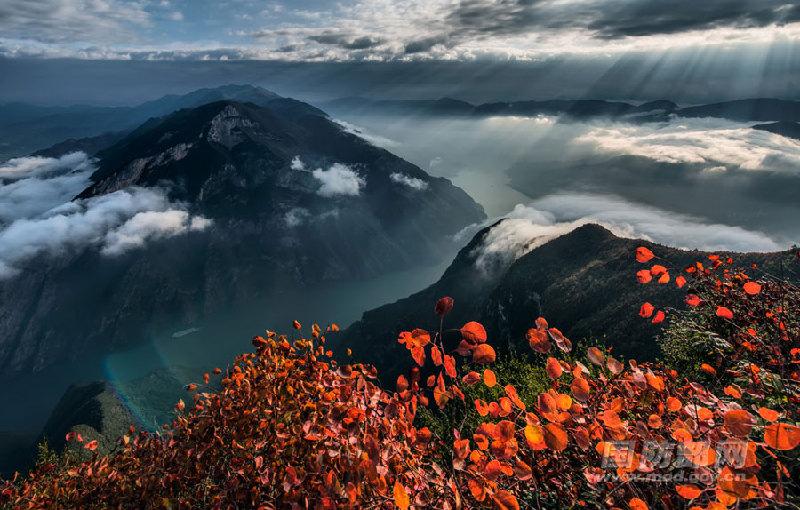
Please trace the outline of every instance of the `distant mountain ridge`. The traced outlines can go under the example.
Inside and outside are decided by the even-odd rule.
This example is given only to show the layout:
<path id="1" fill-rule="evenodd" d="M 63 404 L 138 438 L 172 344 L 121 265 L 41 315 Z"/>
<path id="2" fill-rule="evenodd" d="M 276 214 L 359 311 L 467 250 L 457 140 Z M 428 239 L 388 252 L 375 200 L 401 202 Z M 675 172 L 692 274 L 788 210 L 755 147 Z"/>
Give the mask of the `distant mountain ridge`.
<path id="1" fill-rule="evenodd" d="M 680 117 L 712 117 L 745 122 L 784 121 L 800 121 L 800 101 L 763 98 L 747 99 L 703 105 L 684 107 L 665 99 L 636 104 L 626 102 L 591 99 L 494 102 L 475 105 L 460 100 L 448 98 L 429 100 L 379 100 L 351 97 L 320 103 L 323 107 L 332 112 L 346 112 L 364 114 L 403 114 L 482 117 L 491 116 L 515 116 L 562 115 L 578 119 L 597 117 L 605 117 L 636 121 L 662 121 L 673 115 Z"/>
<path id="2" fill-rule="evenodd" d="M 792 138 L 800 140 L 800 123 L 788 121 L 781 121 L 777 122 L 753 125 L 753 129 L 770 132 L 776 134 L 789 138 Z"/>
<path id="3" fill-rule="evenodd" d="M 102 107 L 87 105 L 59 106 L 42 106 L 19 103 L 0 104 L 0 161 L 36 152 L 46 156 L 62 149 L 99 151 L 149 119 L 162 117 L 183 108 L 190 108 L 221 100 L 248 102 L 262 106 L 280 96 L 262 87 L 232 84 L 213 88 L 205 88 L 182 95 L 170 95 L 134 106 L 116 107 Z M 674 115 L 682 117 L 713 117 L 746 122 L 790 121 L 800 123 L 800 101 L 765 98 L 747 99 L 684 107 L 666 99 L 654 100 L 639 104 L 598 99 L 556 99 L 552 100 L 496 101 L 476 105 L 453 98 L 401 100 L 349 97 L 321 102 L 319 106 L 333 113 L 408 115 L 433 115 L 462 117 L 560 115 L 577 119 L 604 117 L 636 122 L 663 121 Z"/>

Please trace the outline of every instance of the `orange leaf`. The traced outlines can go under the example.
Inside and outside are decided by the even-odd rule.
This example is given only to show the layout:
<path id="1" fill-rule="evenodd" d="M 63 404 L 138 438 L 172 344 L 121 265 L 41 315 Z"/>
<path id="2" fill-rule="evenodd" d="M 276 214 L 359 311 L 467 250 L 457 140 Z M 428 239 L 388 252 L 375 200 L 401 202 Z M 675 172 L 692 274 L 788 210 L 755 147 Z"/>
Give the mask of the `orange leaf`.
<path id="1" fill-rule="evenodd" d="M 398 392 L 402 392 L 408 389 L 409 385 L 408 381 L 405 376 L 401 375 L 397 377 L 396 388 Z"/>
<path id="2" fill-rule="evenodd" d="M 637 271 L 636 276 L 638 282 L 642 284 L 646 284 L 651 282 L 652 280 L 652 275 L 650 271 L 645 269 L 643 270 Z"/>
<path id="3" fill-rule="evenodd" d="M 480 416 L 485 416 L 489 414 L 489 408 L 485 401 L 484 401 L 480 399 L 476 399 L 475 402 L 475 406 L 476 410 Z"/>
<path id="4" fill-rule="evenodd" d="M 765 407 L 761 407 L 758 409 L 758 413 L 765 421 L 772 422 L 776 421 L 780 416 L 779 412 Z"/>
<path id="5" fill-rule="evenodd" d="M 636 249 L 636 260 L 640 263 L 644 263 L 648 262 L 654 258 L 654 255 L 652 251 L 645 247 L 641 246 Z"/>
<path id="6" fill-rule="evenodd" d="M 544 442 L 544 435 L 541 427 L 537 425 L 529 424 L 524 428 L 524 434 L 526 442 L 531 449 L 536 450 L 540 450 L 547 446 Z"/>
<path id="7" fill-rule="evenodd" d="M 716 369 L 707 363 L 702 363 L 700 367 L 701 370 L 711 375 L 716 375 Z"/>
<path id="8" fill-rule="evenodd" d="M 473 321 L 466 324 L 460 330 L 463 338 L 473 343 L 482 343 L 487 341 L 487 335 L 485 329 L 482 324 Z"/>
<path id="9" fill-rule="evenodd" d="M 546 364 L 546 371 L 549 377 L 553 379 L 557 379 L 563 374 L 563 370 L 560 364 L 557 359 L 552 357 L 548 357 Z"/>
<path id="10" fill-rule="evenodd" d="M 747 437 L 752 429 L 754 424 L 753 416 L 745 410 L 741 409 L 736 409 L 725 412 L 724 419 L 725 427 L 733 434 L 740 437 Z"/>
<path id="11" fill-rule="evenodd" d="M 543 432 L 545 444 L 551 449 L 559 451 L 563 450 L 567 447 L 568 439 L 566 431 L 560 424 L 554 423 L 549 423 L 544 428 Z"/>
<path id="12" fill-rule="evenodd" d="M 455 440 L 453 444 L 453 448 L 454 454 L 457 459 L 466 459 L 469 454 L 470 450 L 469 441 L 468 439 L 463 439 L 461 440 Z"/>
<path id="13" fill-rule="evenodd" d="M 719 317 L 727 319 L 733 319 L 733 313 L 729 308 L 721 306 L 719 306 L 716 310 L 716 315 Z"/>
<path id="14" fill-rule="evenodd" d="M 649 507 L 646 502 L 639 498 L 631 498 L 629 501 L 629 506 L 631 510 L 649 510 Z"/>
<path id="15" fill-rule="evenodd" d="M 555 342 L 558 348 L 564 352 L 569 352 L 572 348 L 572 344 L 570 340 L 564 336 L 562 332 L 558 329 L 554 327 L 548 328 L 548 333 Z"/>
<path id="16" fill-rule="evenodd" d="M 98 446 L 98 442 L 97 440 L 93 440 L 88 442 L 84 445 L 85 450 L 86 449 L 92 451 L 96 450 Z"/>
<path id="17" fill-rule="evenodd" d="M 686 279 L 684 276 L 680 275 L 676 277 L 675 282 L 678 288 L 682 288 L 684 287 L 686 283 Z"/>
<path id="18" fill-rule="evenodd" d="M 444 365 L 445 373 L 450 377 L 454 379 L 457 377 L 457 374 L 455 366 L 455 359 L 449 355 L 444 355 Z"/>
<path id="19" fill-rule="evenodd" d="M 672 412 L 675 412 L 680 410 L 683 406 L 680 400 L 674 397 L 668 397 L 667 400 L 667 409 Z"/>
<path id="20" fill-rule="evenodd" d="M 651 267 L 650 271 L 653 276 L 664 275 L 662 274 L 667 274 L 668 271 L 666 267 L 662 265 L 655 265 Z"/>
<path id="21" fill-rule="evenodd" d="M 490 388 L 495 386 L 497 383 L 496 375 L 493 371 L 489 369 L 485 369 L 483 373 L 483 380 L 485 385 Z"/>
<path id="22" fill-rule="evenodd" d="M 724 392 L 725 394 L 737 399 L 742 397 L 741 391 L 738 388 L 731 385 L 724 387 Z"/>
<path id="23" fill-rule="evenodd" d="M 481 502 L 486 498 L 486 493 L 484 487 L 476 480 L 471 477 L 468 481 L 468 487 L 472 495 L 477 501 Z"/>
<path id="24" fill-rule="evenodd" d="M 693 294 L 688 294 L 685 299 L 686 304 L 692 307 L 696 307 L 700 305 L 702 301 L 701 300 L 697 295 Z"/>
<path id="25" fill-rule="evenodd" d="M 655 308 L 651 303 L 647 302 L 645 302 L 645 303 L 641 305 L 639 313 L 640 316 L 644 318 L 648 318 L 652 316 L 655 310 Z"/>
<path id="26" fill-rule="evenodd" d="M 519 510 L 520 508 L 516 498 L 509 492 L 505 490 L 500 490 L 494 495 L 493 499 L 499 510 Z"/>
<path id="27" fill-rule="evenodd" d="M 743 289 L 748 295 L 756 295 L 761 292 L 762 286 L 755 282 L 750 281 L 744 284 Z"/>
<path id="28" fill-rule="evenodd" d="M 436 367 L 442 365 L 442 356 L 441 352 L 438 348 L 438 347 L 434 345 L 434 346 L 431 347 L 431 359 Z"/>
<path id="29" fill-rule="evenodd" d="M 800 445 L 800 427 L 784 423 L 777 423 L 766 426 L 764 430 L 764 442 L 769 446 L 778 450 L 791 450 Z"/>
<path id="30" fill-rule="evenodd" d="M 526 336 L 532 350 L 544 354 L 550 351 L 551 346 L 548 334 L 546 330 L 536 329 L 532 328 L 527 331 Z"/>
<path id="31" fill-rule="evenodd" d="M 689 500 L 694 499 L 698 497 L 702 494 L 702 490 L 696 486 L 692 484 L 687 484 L 683 485 L 677 485 L 676 488 L 677 493 L 683 498 Z"/>
<path id="32" fill-rule="evenodd" d="M 659 376 L 654 375 L 652 372 L 649 372 L 644 375 L 648 384 L 648 385 L 657 391 L 663 391 L 665 388 L 664 380 Z"/>
<path id="33" fill-rule="evenodd" d="M 474 363 L 486 364 L 493 363 L 496 358 L 496 354 L 493 348 L 489 344 L 481 343 L 474 349 L 472 358 Z"/>
<path id="34" fill-rule="evenodd" d="M 396 481 L 394 485 L 394 501 L 397 508 L 401 510 L 408 510 L 410 504 L 410 500 L 409 496 L 404 487 L 399 481 Z"/>
<path id="35" fill-rule="evenodd" d="M 584 402 L 588 400 L 590 388 L 587 380 L 581 377 L 577 377 L 572 380 L 571 389 L 573 394 L 578 401 Z"/>
<path id="36" fill-rule="evenodd" d="M 462 382 L 467 385 L 472 385 L 476 383 L 481 379 L 481 375 L 475 371 L 469 371 L 466 375 L 462 377 Z"/>

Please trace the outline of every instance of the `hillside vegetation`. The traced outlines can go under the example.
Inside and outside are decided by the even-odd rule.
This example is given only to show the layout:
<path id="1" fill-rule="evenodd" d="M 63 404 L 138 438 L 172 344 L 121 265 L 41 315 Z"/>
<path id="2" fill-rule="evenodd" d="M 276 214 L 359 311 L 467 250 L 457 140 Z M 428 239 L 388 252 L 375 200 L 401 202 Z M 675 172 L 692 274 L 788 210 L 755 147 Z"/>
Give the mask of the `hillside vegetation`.
<path id="1" fill-rule="evenodd" d="M 158 435 L 130 430 L 110 455 L 97 454 L 97 440 L 69 433 L 66 439 L 83 445 L 90 458 L 46 457 L 32 472 L 3 484 L 0 499 L 8 508 L 484 508 L 566 508 L 578 506 L 626 508 L 722 508 L 798 507 L 800 493 L 794 481 L 798 473 L 800 378 L 800 289 L 753 266 L 738 269 L 731 259 L 712 255 L 685 268 L 674 267 L 641 245 L 635 255 L 640 267 L 631 267 L 631 273 L 642 285 L 675 287 L 684 292 L 686 305 L 677 309 L 644 302 L 637 313 L 661 336 L 667 363 L 617 359 L 613 350 L 595 346 L 578 349 L 559 329 L 540 316 L 525 333 L 529 351 L 499 360 L 482 324 L 470 321 L 454 331 L 447 320 L 455 302 L 447 297 L 437 300 L 433 312 L 440 318 L 438 331 L 406 330 L 397 338 L 416 366 L 397 378 L 394 391 L 380 386 L 375 367 L 357 363 L 338 363 L 326 346 L 326 331 L 313 324 L 308 332 L 296 321 L 291 336 L 270 332 L 253 338 L 254 352 L 238 356 L 229 368 L 203 375 L 203 385 L 189 384 L 189 402 L 178 401 L 175 420 Z M 454 348 L 442 340 L 457 333 L 460 339 Z M 221 391 L 206 390 L 218 381 Z"/>

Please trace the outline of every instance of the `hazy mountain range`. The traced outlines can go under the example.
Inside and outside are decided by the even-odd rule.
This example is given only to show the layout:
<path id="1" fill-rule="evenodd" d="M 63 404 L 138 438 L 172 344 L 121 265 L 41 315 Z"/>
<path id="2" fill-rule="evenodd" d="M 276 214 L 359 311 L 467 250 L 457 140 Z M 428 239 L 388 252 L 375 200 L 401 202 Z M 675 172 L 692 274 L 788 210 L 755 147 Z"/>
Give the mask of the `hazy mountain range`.
<path id="1" fill-rule="evenodd" d="M 6 265 L 7 278 L 0 279 L 0 364 L 6 377 L 82 356 L 86 352 L 116 349 L 134 342 L 167 321 L 188 323 L 283 286 L 305 286 L 327 281 L 366 278 L 424 263 L 433 263 L 454 249 L 452 237 L 464 227 L 485 218 L 483 211 L 465 192 L 343 129 L 323 112 L 304 103 L 261 92 L 262 105 L 225 100 L 181 110 L 162 119 L 152 119 L 100 153 L 84 190 L 77 189 L 77 199 L 40 212 L 38 216 L 11 221 L 3 233 L 0 261 Z M 11 183 L 41 186 L 54 180 L 80 177 L 72 167 L 59 170 L 49 180 L 30 175 L 40 171 L 19 165 L 5 168 Z M 14 174 L 27 172 L 28 182 Z M 33 158 L 28 165 L 43 164 Z"/>
<path id="2" fill-rule="evenodd" d="M 170 95 L 134 106 L 113 107 L 84 105 L 62 106 L 42 106 L 20 102 L 0 104 L 0 160 L 40 151 L 47 155 L 69 148 L 93 154 L 121 138 L 124 134 L 150 119 L 164 116 L 179 109 L 197 106 L 219 100 L 233 100 L 261 105 L 275 98 L 276 94 L 260 87 L 244 85 L 228 85 L 221 87 L 202 89 L 183 95 Z M 579 119 L 598 117 L 614 118 L 635 122 L 665 121 L 672 115 L 680 117 L 712 117 L 747 122 L 764 122 L 771 121 L 800 122 L 800 101 L 766 98 L 746 99 L 683 107 L 667 99 L 638 103 L 593 99 L 504 101 L 476 104 L 453 98 L 405 100 L 347 97 L 317 103 L 327 112 L 366 115 L 421 115 L 481 117 L 503 115 L 515 116 L 559 115 Z"/>
<path id="3" fill-rule="evenodd" d="M 578 119 L 597 117 L 615 118 L 633 121 L 664 121 L 671 115 L 690 118 L 699 117 L 711 117 L 746 122 L 783 121 L 800 121 L 800 101 L 765 98 L 749 99 L 683 107 L 666 99 L 635 104 L 626 102 L 591 99 L 495 102 L 475 105 L 458 99 L 447 98 L 432 100 L 379 100 L 357 97 L 351 97 L 325 102 L 320 105 L 330 112 L 345 111 L 362 115 L 369 114 L 468 116 L 515 116 L 562 115 Z"/>

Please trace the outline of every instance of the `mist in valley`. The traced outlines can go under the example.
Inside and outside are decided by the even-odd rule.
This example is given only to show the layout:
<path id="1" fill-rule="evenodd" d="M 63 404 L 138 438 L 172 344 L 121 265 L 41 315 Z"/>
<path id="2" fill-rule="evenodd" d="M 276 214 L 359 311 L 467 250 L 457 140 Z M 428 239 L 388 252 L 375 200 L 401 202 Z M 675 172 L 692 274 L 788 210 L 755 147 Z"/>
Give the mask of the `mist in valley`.
<path id="1" fill-rule="evenodd" d="M 423 168 L 433 175 L 448 177 L 483 205 L 490 219 L 505 216 L 519 204 L 542 211 L 550 222 L 561 222 L 592 219 L 631 234 L 681 248 L 745 251 L 771 251 L 785 249 L 800 240 L 800 201 L 800 141 L 751 128 L 752 124 L 716 119 L 673 118 L 669 122 L 633 123 L 598 119 L 582 121 L 547 116 L 531 117 L 448 118 L 444 117 L 355 115 L 337 112 L 337 117 L 352 130 Z"/>

